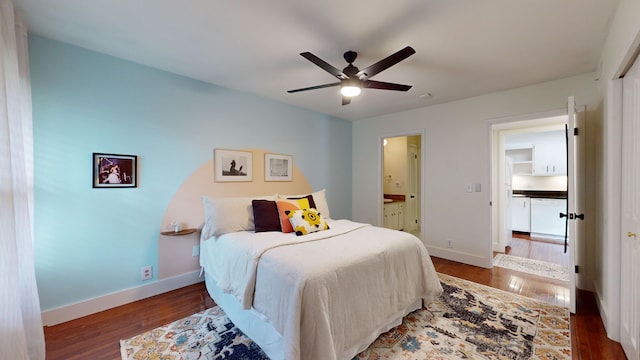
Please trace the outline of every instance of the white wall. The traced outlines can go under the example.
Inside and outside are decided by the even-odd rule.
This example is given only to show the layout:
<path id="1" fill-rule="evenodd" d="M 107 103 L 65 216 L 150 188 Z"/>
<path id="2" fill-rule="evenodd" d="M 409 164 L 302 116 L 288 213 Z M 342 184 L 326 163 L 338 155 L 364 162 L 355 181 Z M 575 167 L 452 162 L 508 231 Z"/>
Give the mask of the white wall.
<path id="1" fill-rule="evenodd" d="M 579 105 L 597 106 L 597 88 L 594 74 L 583 75 L 434 106 L 354 122 L 352 134 L 353 138 L 353 220 L 377 224 L 381 209 L 378 198 L 370 195 L 381 192 L 381 174 L 380 138 L 397 132 L 425 131 L 423 166 L 425 192 L 424 197 L 423 227 L 424 241 L 432 255 L 486 267 L 491 266 L 491 254 L 490 176 L 490 124 L 503 118 L 544 112 L 566 108 L 567 97 L 574 95 Z M 482 192 L 466 193 L 465 188 L 468 183 L 481 183 Z M 454 243 L 452 248 L 445 247 L 449 239 Z"/>
<path id="2" fill-rule="evenodd" d="M 619 269 L 620 249 L 620 195 L 621 121 L 619 105 L 614 103 L 615 94 L 621 90 L 616 80 L 622 75 L 625 68 L 632 62 L 633 56 L 640 43 L 640 0 L 621 0 L 609 31 L 602 55 L 600 81 L 600 103 L 603 119 L 601 125 L 602 132 L 597 141 L 596 157 L 598 166 L 598 176 L 596 182 L 598 188 L 597 209 L 603 209 L 597 213 L 598 241 L 593 248 L 598 248 L 600 256 L 594 281 L 597 299 L 601 315 L 609 337 L 615 340 L 619 339 L 619 305 L 620 273 Z"/>

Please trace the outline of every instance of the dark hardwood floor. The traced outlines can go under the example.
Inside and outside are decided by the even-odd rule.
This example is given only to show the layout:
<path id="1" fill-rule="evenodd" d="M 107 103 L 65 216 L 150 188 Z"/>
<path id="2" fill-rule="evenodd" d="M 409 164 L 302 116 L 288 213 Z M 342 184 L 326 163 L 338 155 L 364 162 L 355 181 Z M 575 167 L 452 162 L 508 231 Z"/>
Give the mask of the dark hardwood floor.
<path id="1" fill-rule="evenodd" d="M 170 292 L 54 326 L 44 327 L 48 360 L 120 360 L 119 340 L 128 338 L 214 306 L 215 302 L 208 296 L 203 282 Z M 437 271 L 443 273 L 507 291 L 558 304 L 564 303 L 566 299 L 561 299 L 563 292 L 559 289 L 564 285 L 537 276 L 512 271 L 497 267 L 486 269 L 437 258 L 432 258 Z M 607 338 L 592 293 L 580 291 L 577 300 L 577 314 L 571 316 L 572 349 L 573 359 L 625 359 L 621 346 Z"/>
<path id="2" fill-rule="evenodd" d="M 204 283 L 199 283 L 128 304 L 57 325 L 44 327 L 47 360 L 121 360 L 119 341 L 172 322 L 216 305 L 206 291 Z"/>
<path id="3" fill-rule="evenodd" d="M 569 253 L 564 253 L 564 243 L 562 239 L 518 233 L 513 233 L 511 245 L 507 248 L 505 253 L 509 255 L 528 258 L 558 264 L 564 266 L 569 266 Z"/>

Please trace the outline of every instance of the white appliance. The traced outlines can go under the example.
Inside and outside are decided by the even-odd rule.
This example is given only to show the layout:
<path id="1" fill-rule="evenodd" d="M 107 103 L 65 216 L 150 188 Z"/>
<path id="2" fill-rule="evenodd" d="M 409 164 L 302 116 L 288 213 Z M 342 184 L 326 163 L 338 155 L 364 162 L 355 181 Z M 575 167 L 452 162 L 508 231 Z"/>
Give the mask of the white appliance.
<path id="1" fill-rule="evenodd" d="M 566 213 L 567 199 L 533 198 L 531 201 L 531 232 L 533 233 L 561 237 L 565 237 L 565 219 L 559 216 L 560 213 Z"/>

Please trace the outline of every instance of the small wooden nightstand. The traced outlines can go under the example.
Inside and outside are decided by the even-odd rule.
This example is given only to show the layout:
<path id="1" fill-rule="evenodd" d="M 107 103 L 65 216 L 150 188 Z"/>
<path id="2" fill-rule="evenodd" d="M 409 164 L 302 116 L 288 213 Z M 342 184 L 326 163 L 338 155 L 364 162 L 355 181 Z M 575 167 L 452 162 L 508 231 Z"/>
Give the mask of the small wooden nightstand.
<path id="1" fill-rule="evenodd" d="M 169 231 L 161 232 L 161 235 L 172 236 L 180 236 L 187 235 L 195 233 L 198 229 L 192 228 L 186 228 L 188 229 L 184 229 L 178 232 L 173 231 Z"/>

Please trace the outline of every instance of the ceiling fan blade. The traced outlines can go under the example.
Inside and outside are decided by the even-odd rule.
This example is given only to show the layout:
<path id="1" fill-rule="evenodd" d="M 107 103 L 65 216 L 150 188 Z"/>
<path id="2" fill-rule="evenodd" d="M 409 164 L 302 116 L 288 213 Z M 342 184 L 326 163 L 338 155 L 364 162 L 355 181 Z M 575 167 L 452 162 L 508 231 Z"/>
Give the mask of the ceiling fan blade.
<path id="1" fill-rule="evenodd" d="M 346 105 L 350 104 L 351 100 L 351 97 L 343 96 L 342 99 L 342 104 L 343 106 Z"/>
<path id="2" fill-rule="evenodd" d="M 320 85 L 309 87 L 296 89 L 286 91 L 289 93 L 294 93 L 304 91 L 319 89 L 336 86 L 340 85 L 340 82 L 335 82 L 337 83 L 333 83 Z"/>
<path id="3" fill-rule="evenodd" d="M 401 50 L 360 71 L 356 74 L 358 78 L 363 79 L 370 78 L 405 59 L 414 54 L 416 52 L 412 47 L 408 46 Z"/>
<path id="4" fill-rule="evenodd" d="M 372 80 L 368 80 L 363 82 L 363 87 L 375 89 L 389 90 L 402 91 L 407 91 L 411 89 L 412 85 L 408 85 L 392 83 L 378 81 Z"/>
<path id="5" fill-rule="evenodd" d="M 340 70 L 336 68 L 309 52 L 304 52 L 299 55 L 304 57 L 310 61 L 339 79 L 346 79 L 349 77 Z"/>

